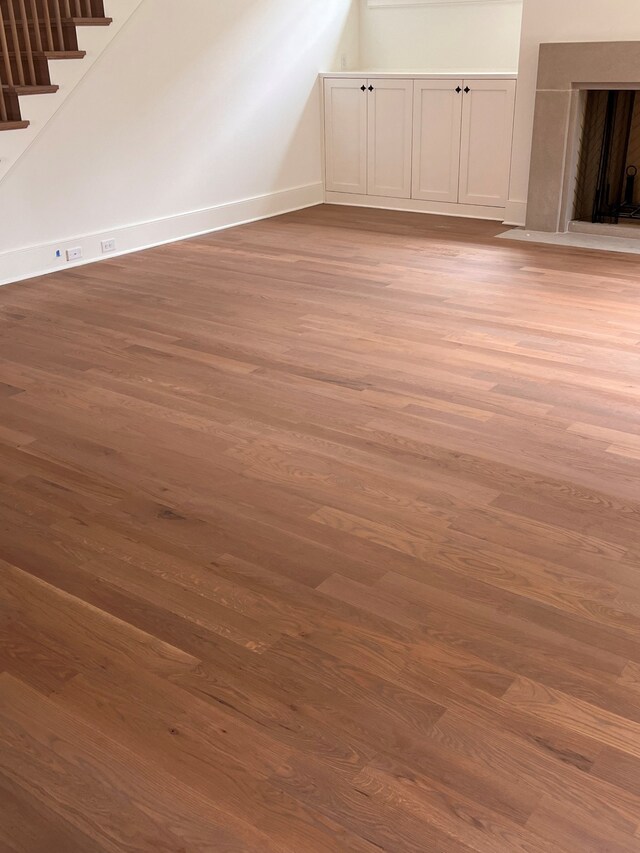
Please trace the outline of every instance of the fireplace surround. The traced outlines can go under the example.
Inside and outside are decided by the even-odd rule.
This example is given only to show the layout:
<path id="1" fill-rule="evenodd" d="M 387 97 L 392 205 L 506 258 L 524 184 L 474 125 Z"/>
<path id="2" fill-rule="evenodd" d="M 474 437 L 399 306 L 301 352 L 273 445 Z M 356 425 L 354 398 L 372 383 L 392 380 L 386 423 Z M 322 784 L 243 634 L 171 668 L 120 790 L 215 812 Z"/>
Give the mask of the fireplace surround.
<path id="1" fill-rule="evenodd" d="M 640 90 L 640 42 L 621 42 L 550 43 L 540 45 L 539 63 L 526 226 L 528 230 L 555 233 L 566 232 L 573 217 L 582 128 L 589 90 Z"/>

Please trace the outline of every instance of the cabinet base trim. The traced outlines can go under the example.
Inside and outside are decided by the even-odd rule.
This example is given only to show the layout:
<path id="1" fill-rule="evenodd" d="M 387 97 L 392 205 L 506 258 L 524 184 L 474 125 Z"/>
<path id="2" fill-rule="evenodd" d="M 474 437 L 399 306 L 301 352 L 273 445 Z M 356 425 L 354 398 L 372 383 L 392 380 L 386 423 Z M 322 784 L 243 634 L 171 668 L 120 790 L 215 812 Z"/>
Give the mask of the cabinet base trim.
<path id="1" fill-rule="evenodd" d="M 521 201 L 509 200 L 505 212 L 505 224 L 508 225 L 519 226 L 524 227 L 526 219 L 527 203 L 526 201 Z"/>
<path id="2" fill-rule="evenodd" d="M 503 222 L 505 217 L 505 208 L 479 206 L 442 202 L 437 202 L 409 199 L 401 199 L 364 195 L 331 192 L 327 191 L 325 195 L 325 202 L 329 204 L 384 209 L 388 210 L 424 213 L 466 218 L 484 219 Z"/>

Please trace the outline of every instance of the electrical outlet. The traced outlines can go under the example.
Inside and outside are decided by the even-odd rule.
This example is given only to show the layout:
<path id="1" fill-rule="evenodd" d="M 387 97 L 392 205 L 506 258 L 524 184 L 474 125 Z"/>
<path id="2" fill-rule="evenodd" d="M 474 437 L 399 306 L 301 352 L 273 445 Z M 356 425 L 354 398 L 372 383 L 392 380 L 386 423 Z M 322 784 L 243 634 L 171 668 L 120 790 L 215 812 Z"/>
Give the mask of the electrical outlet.
<path id="1" fill-rule="evenodd" d="M 81 259 L 83 256 L 83 252 L 81 247 L 78 247 L 66 250 L 66 258 L 68 262 Z"/>
<path id="2" fill-rule="evenodd" d="M 109 239 L 101 242 L 102 253 L 108 253 L 116 251 L 116 239 Z"/>
<path id="3" fill-rule="evenodd" d="M 342 71 L 346 71 L 348 62 L 347 61 L 347 55 L 343 53 L 341 56 L 341 69 Z"/>

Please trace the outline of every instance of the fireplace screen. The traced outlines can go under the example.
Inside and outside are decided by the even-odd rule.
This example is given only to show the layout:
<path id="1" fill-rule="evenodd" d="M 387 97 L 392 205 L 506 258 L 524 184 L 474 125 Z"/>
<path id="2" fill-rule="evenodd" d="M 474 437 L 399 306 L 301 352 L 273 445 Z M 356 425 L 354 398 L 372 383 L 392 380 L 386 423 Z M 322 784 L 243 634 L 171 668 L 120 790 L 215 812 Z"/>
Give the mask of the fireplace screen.
<path id="1" fill-rule="evenodd" d="M 640 99 L 635 91 L 620 90 L 612 91 L 591 91 L 587 93 L 577 178 L 576 199 L 574 219 L 599 223 L 640 222 Z"/>

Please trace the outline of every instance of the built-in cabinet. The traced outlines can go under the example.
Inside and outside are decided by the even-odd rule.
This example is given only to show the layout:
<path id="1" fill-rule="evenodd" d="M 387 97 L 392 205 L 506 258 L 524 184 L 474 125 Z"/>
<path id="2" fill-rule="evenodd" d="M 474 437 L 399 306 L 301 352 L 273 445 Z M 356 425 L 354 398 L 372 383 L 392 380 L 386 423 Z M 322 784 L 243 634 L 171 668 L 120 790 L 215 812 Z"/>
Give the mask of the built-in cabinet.
<path id="1" fill-rule="evenodd" d="M 367 194 L 395 198 L 410 198 L 412 169 L 413 81 L 382 79 L 367 83 L 368 101 L 368 124 L 367 145 L 368 149 Z"/>
<path id="2" fill-rule="evenodd" d="M 329 191 L 403 198 L 411 198 L 412 131 L 413 121 L 413 81 L 387 79 L 374 81 L 363 78 L 333 78 L 325 80 L 326 182 L 326 187 Z"/>
<path id="3" fill-rule="evenodd" d="M 367 83 L 365 79 L 349 78 L 325 79 L 325 137 L 326 167 L 325 182 L 327 191 L 358 194 L 367 194 L 368 152 L 368 114 Z"/>
<path id="4" fill-rule="evenodd" d="M 462 114 L 462 81 L 440 80 L 415 80 L 414 99 L 413 150 L 413 198 L 439 202 L 458 202 L 460 166 Z"/>
<path id="5" fill-rule="evenodd" d="M 464 82 L 462 101 L 462 122 L 460 166 L 459 203 L 471 205 L 481 205 L 495 207 L 503 207 L 507 204 L 511 163 L 516 85 L 514 80 L 475 80 Z"/>
<path id="6" fill-rule="evenodd" d="M 326 192 L 426 203 L 423 208 L 438 211 L 437 204 L 460 205 L 460 209 L 504 208 L 508 195 L 516 83 L 515 79 L 405 78 L 326 77 L 324 81 L 325 115 Z M 411 204 L 407 209 L 422 209 L 420 204 Z"/>

